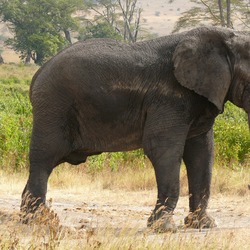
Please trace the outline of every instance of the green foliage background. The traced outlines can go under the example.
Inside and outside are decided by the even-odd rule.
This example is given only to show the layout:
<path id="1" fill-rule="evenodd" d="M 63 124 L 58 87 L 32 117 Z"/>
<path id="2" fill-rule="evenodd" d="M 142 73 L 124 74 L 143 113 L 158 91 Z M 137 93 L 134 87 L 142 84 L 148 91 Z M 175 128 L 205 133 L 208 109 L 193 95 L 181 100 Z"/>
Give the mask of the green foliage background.
<path id="1" fill-rule="evenodd" d="M 28 160 L 29 140 L 31 132 L 32 122 L 32 111 L 29 99 L 29 87 L 32 76 L 36 69 L 21 65 L 12 66 L 2 65 L 0 68 L 0 167 L 10 172 L 23 170 L 28 168 Z M 230 103 L 226 103 L 225 112 L 216 119 L 216 123 L 214 128 L 215 136 L 215 155 L 217 163 L 234 167 L 241 165 L 247 166 L 249 162 L 250 135 L 248 127 L 246 114 L 241 110 Z M 107 153 L 94 156 L 89 158 L 87 165 L 90 171 L 100 171 L 105 167 L 109 167 L 114 171 L 119 170 L 119 166 L 126 165 L 134 167 L 145 167 L 145 157 L 142 150 L 129 152 Z M 28 73 L 24 74 L 19 73 L 28 70 Z"/>
<path id="2" fill-rule="evenodd" d="M 70 42 L 67 38 L 65 33 L 69 34 L 69 31 L 78 29 L 78 18 L 72 16 L 72 13 L 82 9 L 83 4 L 82 0 L 38 0 L 0 0 L 0 20 L 6 23 L 14 36 L 7 39 L 6 44 L 11 47 L 20 54 L 21 59 L 32 58 L 36 64 L 41 65 L 48 59 L 64 48 Z"/>
<path id="3" fill-rule="evenodd" d="M 28 97 L 30 81 L 30 78 L 24 78 L 20 79 L 15 76 L 10 76 L 5 78 L 0 78 L 0 161 L 1 167 L 11 170 L 20 170 L 25 167 L 26 168 L 28 157 L 28 151 L 31 128 L 32 123 L 31 108 Z"/>
<path id="4" fill-rule="evenodd" d="M 245 163 L 249 162 L 250 156 L 250 136 L 247 119 L 247 115 L 243 110 L 238 108 L 231 103 L 228 102 L 226 105 L 225 110 L 223 114 L 217 117 L 216 122 L 214 128 L 215 141 L 216 149 L 215 151 L 216 159 L 225 163 L 229 164 L 234 167 L 238 163 Z"/>

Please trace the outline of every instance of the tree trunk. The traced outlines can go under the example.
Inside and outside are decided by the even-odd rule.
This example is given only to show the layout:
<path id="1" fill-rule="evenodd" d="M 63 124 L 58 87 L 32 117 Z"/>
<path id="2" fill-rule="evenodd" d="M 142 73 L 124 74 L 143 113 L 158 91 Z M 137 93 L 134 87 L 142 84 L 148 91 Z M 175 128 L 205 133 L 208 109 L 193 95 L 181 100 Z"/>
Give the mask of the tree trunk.
<path id="1" fill-rule="evenodd" d="M 225 22 L 224 13 L 223 15 L 223 10 L 222 1 L 220 0 L 218 0 L 219 11 L 220 13 L 220 18 L 221 26 L 224 27 L 226 26 Z"/>
<path id="2" fill-rule="evenodd" d="M 71 36 L 69 30 L 66 30 L 65 28 L 64 32 L 66 40 L 71 44 L 72 44 Z"/>
<path id="3" fill-rule="evenodd" d="M 4 61 L 2 55 L 0 55 L 0 64 L 4 64 Z"/>
<path id="4" fill-rule="evenodd" d="M 28 52 L 26 58 L 25 57 L 25 62 L 23 63 L 27 64 L 25 65 L 30 64 L 30 59 L 31 61 L 32 56 L 30 52 Z"/>
<path id="5" fill-rule="evenodd" d="M 134 40 L 136 43 L 137 39 L 140 26 L 141 15 L 142 9 L 139 9 L 138 12 L 138 16 L 136 21 L 135 28 Z"/>
<path id="6" fill-rule="evenodd" d="M 43 64 L 44 56 L 41 54 L 37 52 L 36 53 L 35 55 L 34 53 L 33 59 L 35 63 L 35 64 L 40 65 L 42 65 Z"/>
<path id="7" fill-rule="evenodd" d="M 229 0 L 226 1 L 227 5 L 227 26 L 228 28 L 232 28 L 231 19 L 231 1 Z"/>
<path id="8" fill-rule="evenodd" d="M 121 0 L 118 0 L 118 3 L 122 12 L 124 23 L 124 40 L 126 40 L 129 42 L 135 43 L 138 33 L 140 21 L 140 14 L 142 13 L 139 13 L 139 17 L 138 18 L 135 22 L 136 27 L 132 27 L 131 22 L 135 15 L 135 12 L 138 11 L 135 7 L 136 7 L 137 0 L 126 0 L 125 5 L 125 9 L 123 6 L 121 2 Z M 133 28 L 137 29 L 133 35 L 132 31 L 133 32 Z M 140 8 L 139 11 L 141 11 Z M 135 36 L 136 34 L 136 38 Z"/>

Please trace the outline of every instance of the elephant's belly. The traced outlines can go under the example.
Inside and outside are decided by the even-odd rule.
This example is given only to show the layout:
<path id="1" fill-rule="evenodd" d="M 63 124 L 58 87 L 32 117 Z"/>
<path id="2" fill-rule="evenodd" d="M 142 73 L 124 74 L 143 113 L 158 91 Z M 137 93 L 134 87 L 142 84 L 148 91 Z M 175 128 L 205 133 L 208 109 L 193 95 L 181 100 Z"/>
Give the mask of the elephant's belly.
<path id="1" fill-rule="evenodd" d="M 142 147 L 142 142 L 141 138 L 137 135 L 128 135 L 125 137 L 117 137 L 107 141 L 104 141 L 104 144 L 103 151 L 115 152 L 118 151 L 125 151 L 134 150 Z"/>
<path id="2" fill-rule="evenodd" d="M 143 124 L 145 123 L 144 119 L 145 115 L 141 110 L 138 110 L 137 106 L 133 104 L 131 109 L 127 108 L 131 105 L 126 101 L 130 98 L 125 98 L 125 102 L 121 97 L 123 105 L 120 103 L 118 104 L 114 102 L 107 104 L 107 99 L 104 105 L 100 105 L 97 107 L 89 107 L 89 110 L 85 109 L 80 109 L 78 119 L 78 124 L 80 129 L 81 137 L 83 144 L 90 148 L 94 150 L 103 152 L 108 151 L 124 151 L 136 149 L 142 147 Z"/>
<path id="3" fill-rule="evenodd" d="M 90 131 L 85 131 L 82 136 L 82 138 L 83 148 L 88 148 L 90 152 L 91 151 L 100 152 L 108 152 L 127 151 L 137 149 L 142 147 L 142 131 L 125 128 L 113 129 L 108 129 L 104 127 L 101 129 L 96 130 L 94 134 L 92 130 Z"/>

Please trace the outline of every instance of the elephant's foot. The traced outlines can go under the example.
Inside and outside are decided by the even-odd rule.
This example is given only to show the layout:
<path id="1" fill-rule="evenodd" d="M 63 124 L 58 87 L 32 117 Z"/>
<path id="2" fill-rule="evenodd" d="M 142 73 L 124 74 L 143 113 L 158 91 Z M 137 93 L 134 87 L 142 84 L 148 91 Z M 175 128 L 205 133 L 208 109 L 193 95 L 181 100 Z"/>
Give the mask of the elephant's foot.
<path id="1" fill-rule="evenodd" d="M 153 211 L 147 222 L 147 226 L 154 230 L 155 232 L 159 233 L 172 232 L 176 232 L 177 230 L 176 226 L 173 219 L 173 213 L 164 211 L 156 212 Z"/>
<path id="2" fill-rule="evenodd" d="M 21 211 L 21 218 L 23 223 L 27 223 L 32 220 L 33 220 L 34 216 L 39 208 L 45 206 L 41 199 L 33 197 L 30 193 L 26 192 L 27 193 L 23 194 L 20 211 Z"/>
<path id="3" fill-rule="evenodd" d="M 21 211 L 20 216 L 21 222 L 25 224 L 48 225 L 52 224 L 51 223 L 56 225 L 59 224 L 59 218 L 57 214 L 49 207 L 48 208 L 45 204 L 41 204 L 35 211 L 29 212 L 28 213 L 23 211 Z"/>
<path id="4" fill-rule="evenodd" d="M 29 194 L 28 195 L 24 195 L 22 200 L 21 207 L 21 214 L 20 212 L 21 221 L 25 224 L 35 223 L 36 224 L 41 224 L 45 225 L 47 224 L 51 224 L 51 223 L 56 225 L 59 224 L 59 219 L 57 215 L 51 208 L 51 203 L 53 202 L 49 201 L 46 205 L 45 202 L 40 198 L 36 198 Z"/>
<path id="5" fill-rule="evenodd" d="M 22 195 L 21 208 L 21 212 L 26 213 L 31 213 L 35 212 L 36 209 L 39 208 L 40 205 L 45 203 L 45 198 L 37 197 L 33 195 L 30 191 L 26 190 L 27 188 L 27 184 L 24 190 Z"/>
<path id="6" fill-rule="evenodd" d="M 21 213 L 21 221 L 26 224 L 46 225 L 59 225 L 60 220 L 59 219 L 58 215 L 51 209 L 43 204 L 44 205 L 40 205 L 39 208 L 36 209 L 35 212 L 31 213 Z"/>
<path id="7" fill-rule="evenodd" d="M 214 219 L 212 217 L 208 216 L 206 212 L 201 214 L 197 212 L 192 212 L 194 213 L 190 213 L 184 220 L 184 223 L 186 227 L 197 229 L 212 228 L 217 227 L 217 226 Z"/>

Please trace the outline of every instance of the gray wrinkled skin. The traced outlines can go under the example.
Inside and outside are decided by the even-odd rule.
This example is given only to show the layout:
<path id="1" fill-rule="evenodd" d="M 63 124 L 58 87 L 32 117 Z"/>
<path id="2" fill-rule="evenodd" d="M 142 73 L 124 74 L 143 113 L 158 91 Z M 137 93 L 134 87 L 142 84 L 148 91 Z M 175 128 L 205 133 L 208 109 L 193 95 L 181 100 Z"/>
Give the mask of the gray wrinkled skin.
<path id="1" fill-rule="evenodd" d="M 158 192 L 156 205 L 148 221 L 148 226 L 157 231 L 176 231 L 172 215 L 179 197 L 179 173 L 181 160 L 183 159 L 187 169 L 190 199 L 189 204 L 190 212 L 184 221 L 189 227 L 215 227 L 214 220 L 206 214 L 206 210 L 209 198 L 213 158 L 213 126 L 215 117 L 222 112 L 226 101 L 230 101 L 242 108 L 250 115 L 250 37 L 230 30 L 211 27 L 205 27 L 178 34 L 159 38 L 149 41 L 132 44 L 127 44 L 107 39 L 98 39 L 79 42 L 64 50 L 44 65 L 33 77 L 30 93 L 30 97 L 33 108 L 33 127 L 30 146 L 30 176 L 23 192 L 21 208 L 25 213 L 33 212 L 41 204 L 45 203 L 48 178 L 54 167 L 63 162 L 78 164 L 85 162 L 88 156 L 106 152 L 124 151 L 142 148 L 151 161 L 155 170 Z"/>

